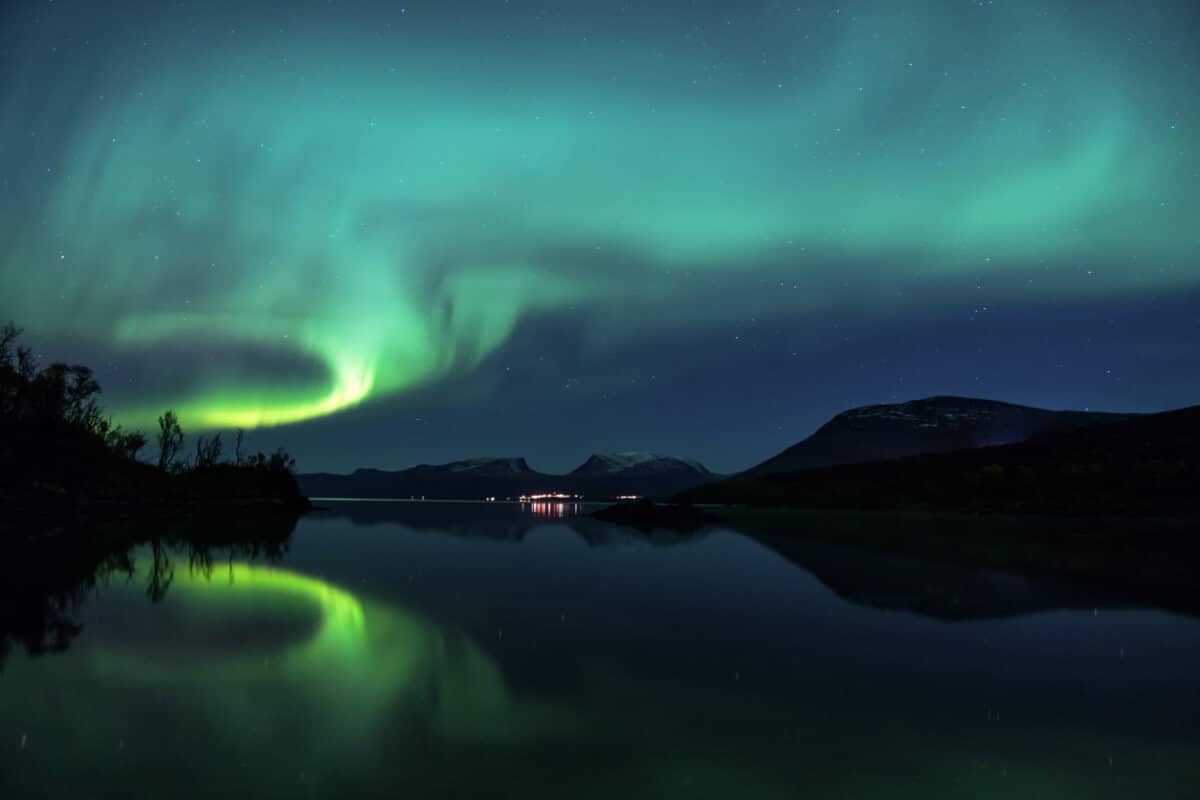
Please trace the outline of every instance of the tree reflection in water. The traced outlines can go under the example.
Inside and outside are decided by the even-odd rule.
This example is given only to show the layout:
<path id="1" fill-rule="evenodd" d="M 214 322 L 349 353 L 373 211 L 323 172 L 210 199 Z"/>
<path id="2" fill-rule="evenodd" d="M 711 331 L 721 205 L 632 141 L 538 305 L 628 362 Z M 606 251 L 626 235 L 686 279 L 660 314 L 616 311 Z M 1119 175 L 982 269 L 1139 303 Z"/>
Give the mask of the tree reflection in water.
<path id="1" fill-rule="evenodd" d="M 135 552 L 143 547 L 149 550 L 145 594 L 154 604 L 164 600 L 176 576 L 172 553 L 185 554 L 190 569 L 209 576 L 218 560 L 281 559 L 299 517 L 294 513 L 267 513 L 236 518 L 199 516 L 188 521 L 152 522 L 124 522 L 83 530 L 32 532 L 24 536 L 7 536 L 0 564 L 0 669 L 15 645 L 32 655 L 64 651 L 83 630 L 78 615 L 90 597 L 115 579 L 132 580 L 135 575 Z"/>

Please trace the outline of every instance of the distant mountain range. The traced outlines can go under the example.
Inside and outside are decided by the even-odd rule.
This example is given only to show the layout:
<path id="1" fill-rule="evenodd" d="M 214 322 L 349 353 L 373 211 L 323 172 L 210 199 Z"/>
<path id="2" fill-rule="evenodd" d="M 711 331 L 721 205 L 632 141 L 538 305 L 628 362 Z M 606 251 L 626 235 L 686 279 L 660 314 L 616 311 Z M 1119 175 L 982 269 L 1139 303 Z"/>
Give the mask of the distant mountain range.
<path id="1" fill-rule="evenodd" d="M 840 413 L 807 438 L 743 473 L 747 477 L 818 467 L 893 459 L 922 454 L 945 452 L 1020 442 L 1050 430 L 1075 428 L 1125 419 L 1131 415 L 1070 411 L 1054 411 L 989 400 L 949 396 L 936 396 L 902 403 L 864 406 Z"/>
<path id="2" fill-rule="evenodd" d="M 301 474 L 299 478 L 301 490 L 311 497 L 479 499 L 489 497 L 504 498 L 555 492 L 581 495 L 589 499 L 606 499 L 626 495 L 663 497 L 721 478 L 697 462 L 646 452 L 625 452 L 610 454 L 594 454 L 576 469 L 563 476 L 533 470 L 524 458 L 478 458 L 438 465 L 421 465 L 398 471 L 360 469 L 348 475 L 325 473 Z"/>
<path id="3" fill-rule="evenodd" d="M 938 396 L 901 403 L 865 406 L 838 414 L 804 440 L 740 474 L 725 478 L 692 461 L 646 452 L 595 454 L 565 476 L 534 471 L 523 458 L 482 458 L 394 471 L 360 469 L 346 476 L 323 473 L 299 475 L 301 490 L 312 497 L 475 499 L 559 492 L 600 500 L 631 495 L 662 498 L 678 495 L 687 501 L 833 508 L 1028 509 L 1075 508 L 1085 510 L 1089 503 L 1131 506 L 1137 498 L 1121 495 L 1141 480 L 1113 461 L 1118 452 L 1132 464 L 1141 463 L 1139 442 L 1168 460 L 1179 457 L 1170 426 L 1195 424 L 1185 413 L 1171 424 L 1152 421 L 1163 416 L 1049 410 L 977 398 Z M 1093 468 L 1092 458 L 1104 460 L 1107 479 L 1119 484 L 1111 498 L 1093 497 L 1097 482 L 1080 481 L 1074 472 Z M 1108 450 L 1098 454 L 1087 449 L 1102 438 Z M 1117 440 L 1096 432 L 1112 429 Z M 1074 485 L 1074 501 L 1064 495 Z"/>

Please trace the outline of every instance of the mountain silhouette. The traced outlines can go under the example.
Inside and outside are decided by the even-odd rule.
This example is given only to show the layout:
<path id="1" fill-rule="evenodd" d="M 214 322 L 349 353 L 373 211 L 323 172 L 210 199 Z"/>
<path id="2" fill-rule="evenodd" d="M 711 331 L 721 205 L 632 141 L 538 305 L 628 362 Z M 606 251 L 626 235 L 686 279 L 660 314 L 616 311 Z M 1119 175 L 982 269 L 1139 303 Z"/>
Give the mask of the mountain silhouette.
<path id="1" fill-rule="evenodd" d="M 936 396 L 897 404 L 871 405 L 852 409 L 838 414 L 807 438 L 744 472 L 743 476 L 757 476 L 808 468 L 886 460 L 927 453 L 937 453 L 1021 442 L 1046 431 L 1072 428 L 1126 419 L 1132 415 L 1074 411 L 1054 411 L 991 400 L 949 396 Z"/>
<path id="2" fill-rule="evenodd" d="M 552 493 L 578 494 L 590 499 L 606 499 L 622 495 L 667 496 L 720 478 L 699 463 L 657 454 L 640 453 L 594 454 L 576 469 L 563 476 L 533 470 L 523 457 L 477 458 L 436 465 L 423 464 L 399 471 L 359 469 L 349 475 L 314 473 L 299 475 L 301 490 L 309 496 L 324 497 L 457 499 L 511 498 L 529 494 Z"/>
<path id="3" fill-rule="evenodd" d="M 776 471 L 752 471 L 682 493 L 678 499 L 695 503 L 715 503 L 817 509 L 964 511 L 976 513 L 1040 513 L 1162 515 L 1191 515 L 1200 511 L 1200 458 L 1200 405 L 1174 411 L 1143 415 L 1103 415 L 1098 423 L 1077 426 L 1078 416 L 1053 420 L 1026 441 L 915 455 L 901 458 Z M 971 425 L 971 430 L 997 430 L 993 425 Z"/>

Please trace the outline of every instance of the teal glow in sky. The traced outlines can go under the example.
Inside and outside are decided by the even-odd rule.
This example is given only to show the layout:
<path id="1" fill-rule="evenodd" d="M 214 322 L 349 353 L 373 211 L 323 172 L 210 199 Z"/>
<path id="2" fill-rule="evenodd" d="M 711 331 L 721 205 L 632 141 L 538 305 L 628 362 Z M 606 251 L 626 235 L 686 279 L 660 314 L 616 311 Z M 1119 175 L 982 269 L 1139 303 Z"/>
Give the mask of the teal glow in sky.
<path id="1" fill-rule="evenodd" d="M 851 314 L 898 327 L 996 304 L 1108 303 L 1137 293 L 1188 290 L 1197 285 L 1197 130 L 1195 16 L 1189 3 L 854 3 L 756 4 L 660 3 L 622 9 L 606 4 L 217 3 L 189 6 L 16 3 L 0 15 L 0 313 L 21 323 L 49 351 L 85 348 L 94 358 L 118 421 L 145 426 L 170 405 L 189 429 L 274 426 L 324 418 L 365 403 L 400 403 L 415 392 L 434 394 L 508 358 L 516 334 L 552 319 L 569 327 L 594 398 L 622 391 L 606 361 L 666 338 L 686 343 L 752 320 L 787 326 Z M 829 346 L 792 335 L 783 350 L 821 355 Z M 478 402 L 524 403 L 480 390 Z"/>

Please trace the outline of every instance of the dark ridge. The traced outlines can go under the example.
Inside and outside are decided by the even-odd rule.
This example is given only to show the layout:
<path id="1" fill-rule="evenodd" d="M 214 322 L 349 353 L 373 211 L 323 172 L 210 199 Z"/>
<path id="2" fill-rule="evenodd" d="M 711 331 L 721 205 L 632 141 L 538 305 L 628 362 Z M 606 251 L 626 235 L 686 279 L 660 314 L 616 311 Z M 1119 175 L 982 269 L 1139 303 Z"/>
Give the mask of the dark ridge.
<path id="1" fill-rule="evenodd" d="M 817 509 L 953 511 L 979 513 L 1027 513 L 1191 516 L 1200 511 L 1200 410 L 1200 406 L 1158 414 L 1109 418 L 1097 425 L 1052 425 L 1025 442 L 896 459 L 758 474 L 749 473 L 684 492 L 678 498 L 686 502 Z"/>
<path id="2" fill-rule="evenodd" d="M 871 405 L 853 409 L 838 414 L 809 437 L 745 472 L 743 476 L 755 476 L 818 467 L 893 459 L 927 453 L 936 453 L 1021 442 L 1046 431 L 1094 425 L 1128 419 L 1133 415 L 1070 411 L 1054 411 L 991 400 L 948 396 L 935 396 L 903 403 Z"/>

